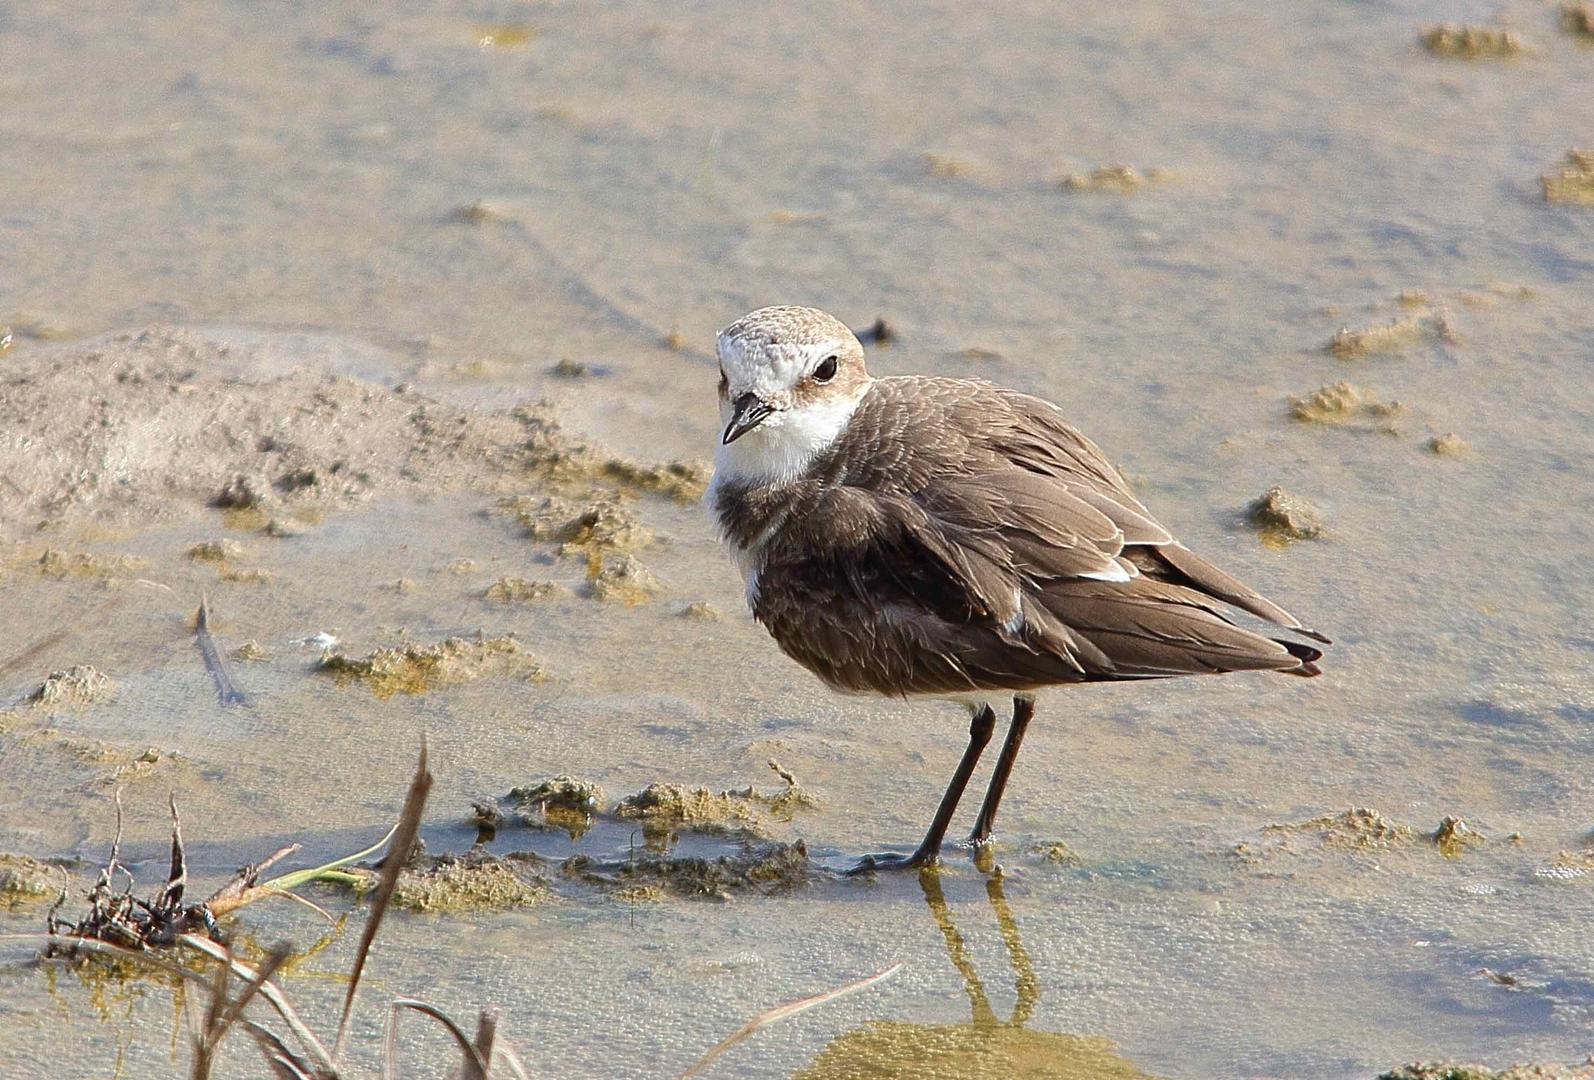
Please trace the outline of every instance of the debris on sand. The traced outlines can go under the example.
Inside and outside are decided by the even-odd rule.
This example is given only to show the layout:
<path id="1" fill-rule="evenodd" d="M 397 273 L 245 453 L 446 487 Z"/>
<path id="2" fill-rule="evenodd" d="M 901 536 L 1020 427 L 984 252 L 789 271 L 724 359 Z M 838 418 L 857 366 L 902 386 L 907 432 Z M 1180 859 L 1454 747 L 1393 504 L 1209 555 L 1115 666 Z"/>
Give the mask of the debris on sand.
<path id="1" fill-rule="evenodd" d="M 562 359 L 550 369 L 550 374 L 558 378 L 569 379 L 578 379 L 586 377 L 591 373 L 589 367 L 585 363 L 567 358 Z"/>
<path id="2" fill-rule="evenodd" d="M 1459 340 L 1444 313 L 1410 314 L 1378 326 L 1358 328 L 1344 327 L 1335 333 L 1328 345 L 1328 350 L 1340 359 L 1356 359 L 1378 354 L 1396 352 L 1428 339 L 1454 345 Z"/>
<path id="3" fill-rule="evenodd" d="M 211 501 L 211 505 L 223 509 L 244 510 L 257 509 L 270 505 L 274 500 L 269 483 L 264 478 L 238 473 L 227 480 Z"/>
<path id="4" fill-rule="evenodd" d="M 1076 865 L 1082 860 L 1062 840 L 1048 843 L 1038 843 L 1031 849 L 1047 862 L 1060 866 L 1067 866 Z"/>
<path id="5" fill-rule="evenodd" d="M 261 530 L 267 536 L 279 539 L 287 539 L 305 536 L 310 530 L 306 523 L 298 519 L 279 515 L 271 517 Z"/>
<path id="6" fill-rule="evenodd" d="M 373 496 L 467 488 L 504 493 L 543 455 L 567 444 L 548 412 L 522 408 L 498 411 L 453 406 L 369 382 L 313 372 L 282 370 L 267 348 L 224 343 L 200 330 L 156 327 L 89 341 L 31 349 L 0 371 L 0 431 L 6 432 L 8 452 L 0 457 L 0 519 L 139 520 L 193 514 L 206 503 L 237 511 L 272 507 L 346 505 Z"/>
<path id="7" fill-rule="evenodd" d="M 925 153 L 923 159 L 926 173 L 932 177 L 942 179 L 955 179 L 971 177 L 976 171 L 975 167 L 969 163 L 952 157 L 934 153 Z"/>
<path id="8" fill-rule="evenodd" d="M 773 758 L 766 763 L 787 786 L 774 794 L 759 792 L 753 786 L 714 793 L 706 788 L 656 782 L 622 800 L 613 810 L 617 818 L 640 820 L 646 833 L 693 832 L 708 835 L 764 835 L 766 814 L 788 821 L 798 809 L 816 806 L 819 801 L 801 785 L 795 776 Z"/>
<path id="9" fill-rule="evenodd" d="M 246 554 L 244 547 L 238 541 L 228 538 L 223 538 L 203 542 L 192 546 L 184 553 L 189 560 L 219 563 L 241 558 Z"/>
<path id="10" fill-rule="evenodd" d="M 589 561 L 589 591 L 592 598 L 604 602 L 618 602 L 633 606 L 648 601 L 661 589 L 661 584 L 649 569 L 632 555 L 621 554 L 607 558 L 595 554 Z"/>
<path id="11" fill-rule="evenodd" d="M 1321 536 L 1323 529 L 1322 517 L 1311 504 L 1275 484 L 1247 507 L 1247 518 L 1261 534 L 1265 542 L 1280 545 Z"/>
<path id="12" fill-rule="evenodd" d="M 711 467 L 700 461 L 673 461 L 661 463 L 642 463 L 619 457 L 610 457 L 604 461 L 600 471 L 600 477 L 637 490 L 670 497 L 682 502 L 689 503 L 701 498 L 712 475 Z"/>
<path id="13" fill-rule="evenodd" d="M 1571 149 L 1557 170 L 1543 175 L 1540 179 L 1544 198 L 1547 202 L 1590 205 L 1594 203 L 1594 150 Z"/>
<path id="14" fill-rule="evenodd" d="M 1524 51 L 1523 43 L 1516 33 L 1509 30 L 1471 25 L 1444 24 L 1425 27 L 1420 36 L 1421 43 L 1435 56 L 1473 60 L 1491 58 L 1506 58 L 1518 56 Z"/>
<path id="15" fill-rule="evenodd" d="M 1430 438 L 1426 444 L 1426 448 L 1432 453 L 1439 456 L 1449 457 L 1462 456 L 1470 450 L 1470 446 L 1455 433 L 1445 433 Z"/>
<path id="16" fill-rule="evenodd" d="M 264 662 L 270 658 L 268 653 L 257 641 L 250 639 L 239 645 L 231 654 L 232 658 L 241 662 Z"/>
<path id="17" fill-rule="evenodd" d="M 1560 25 L 1565 32 L 1587 40 L 1594 41 L 1594 3 L 1584 2 L 1569 2 L 1561 4 L 1560 13 Z"/>
<path id="18" fill-rule="evenodd" d="M 582 507 L 563 498 L 552 497 L 538 498 L 516 497 L 503 504 L 527 530 L 527 536 L 536 541 L 561 543 L 561 554 L 570 555 L 609 551 L 634 551 L 650 546 L 655 535 L 634 513 L 612 500 L 599 500 Z"/>
<path id="19" fill-rule="evenodd" d="M 1567 1065 L 1548 1064 L 1514 1065 L 1497 1071 L 1482 1065 L 1447 1063 L 1415 1063 L 1381 1073 L 1376 1080 L 1594 1080 L 1594 1063 Z"/>
<path id="20" fill-rule="evenodd" d="M 570 589 L 558 583 L 547 581 L 533 581 L 525 578 L 513 576 L 505 576 L 488 587 L 483 594 L 486 600 L 505 604 L 531 602 L 569 594 Z"/>
<path id="21" fill-rule="evenodd" d="M 1453 858 L 1463 853 L 1466 848 L 1483 841 L 1484 837 L 1470 826 L 1462 819 L 1453 815 L 1447 815 L 1441 821 L 1432 838 L 1442 854 L 1448 858 Z"/>
<path id="22" fill-rule="evenodd" d="M 683 351 L 691 342 L 678 326 L 673 326 L 664 336 L 660 344 L 666 349 L 676 352 Z"/>
<path id="23" fill-rule="evenodd" d="M 643 851 L 624 861 L 599 861 L 586 856 L 573 856 L 561 865 L 561 873 L 590 885 L 615 890 L 625 896 L 653 897 L 660 892 L 680 896 L 728 899 L 732 893 L 750 891 L 770 895 L 798 888 L 826 876 L 810 862 L 805 844 L 800 840 L 790 843 L 747 843 L 740 852 L 711 858 L 676 857 Z"/>
<path id="24" fill-rule="evenodd" d="M 696 601 L 683 608 L 680 613 L 681 617 L 697 621 L 718 621 L 724 618 L 723 613 L 714 605 L 705 601 Z"/>
<path id="25" fill-rule="evenodd" d="M 703 787 L 689 788 L 680 784 L 654 782 L 641 791 L 624 798 L 614 810 L 616 817 L 640 820 L 646 833 L 671 832 L 684 830 L 712 835 L 723 835 L 729 833 L 756 832 L 760 817 L 758 805 L 745 793 L 727 791 L 716 794 Z"/>
<path id="26" fill-rule="evenodd" d="M 433 645 L 408 645 L 375 649 L 364 658 L 353 658 L 341 653 L 328 651 L 322 658 L 317 669 L 335 675 L 341 680 L 356 679 L 367 683 L 378 697 L 388 697 L 395 693 L 418 694 L 434 688 L 468 682 L 489 674 L 524 674 L 536 679 L 542 675 L 541 665 L 511 637 L 467 639 L 452 637 Z"/>
<path id="27" fill-rule="evenodd" d="M 1389 421 L 1405 412 L 1405 406 L 1398 401 L 1384 402 L 1374 392 L 1344 381 L 1320 388 L 1304 398 L 1294 397 L 1289 399 L 1291 416 L 1298 421 L 1311 423 L 1343 425 L 1358 421 L 1370 422 Z"/>
<path id="28" fill-rule="evenodd" d="M 114 687 L 109 677 L 90 665 L 75 665 L 67 669 L 52 672 L 44 681 L 26 700 L 38 706 L 77 705 L 92 703 L 106 697 Z"/>
<path id="29" fill-rule="evenodd" d="M 1300 835 L 1316 836 L 1326 847 L 1364 851 L 1406 846 L 1414 841 L 1417 834 L 1411 827 L 1390 821 L 1377 811 L 1369 808 L 1353 808 L 1337 814 L 1325 814 L 1300 823 L 1272 824 L 1263 827 L 1262 833 L 1277 836 Z"/>
<path id="30" fill-rule="evenodd" d="M 1152 169 L 1143 173 L 1128 165 L 1114 164 L 1097 168 L 1087 173 L 1076 173 L 1068 175 L 1059 184 L 1066 190 L 1130 194 L 1151 183 L 1160 182 L 1168 177 L 1166 170 Z"/>
<path id="31" fill-rule="evenodd" d="M 545 482 L 570 493 L 585 494 L 607 487 L 633 494 L 656 494 L 670 497 L 682 502 L 692 502 L 700 498 L 712 473 L 710 466 L 697 461 L 643 462 L 604 453 L 584 444 L 568 442 L 560 435 L 557 424 L 539 411 L 536 415 L 547 428 L 546 435 L 527 444 L 529 469 Z"/>
<path id="32" fill-rule="evenodd" d="M 603 810 L 604 790 L 599 784 L 566 775 L 560 775 L 552 778 L 512 789 L 502 801 L 515 811 L 520 822 L 535 826 L 550 825 L 578 834 L 584 831 L 592 816 Z"/>
<path id="33" fill-rule="evenodd" d="M 0 906 L 14 909 L 60 895 L 65 880 L 60 870 L 30 856 L 0 852 Z"/>
<path id="34" fill-rule="evenodd" d="M 422 856 L 418 865 L 407 866 L 400 871 L 392 901 L 397 907 L 410 911 L 438 914 L 461 914 L 507 910 L 537 905 L 549 900 L 550 892 L 540 879 L 530 874 L 527 859 L 499 858 L 479 850 L 460 855 Z M 358 894 L 375 890 L 380 872 L 363 868 L 349 872 L 354 881 L 349 883 Z"/>
<path id="35" fill-rule="evenodd" d="M 477 200 L 456 208 L 445 216 L 445 221 L 456 224 L 479 225 L 510 222 L 515 220 L 515 216 L 509 209 L 485 200 Z M 484 39 L 483 47 L 492 44 L 490 40 Z"/>
<path id="36" fill-rule="evenodd" d="M 147 567 L 146 561 L 136 556 L 128 555 L 108 555 L 88 553 L 69 553 L 48 547 L 36 562 L 35 567 L 44 576 L 62 579 L 69 577 L 92 578 L 107 580 L 135 575 Z"/>

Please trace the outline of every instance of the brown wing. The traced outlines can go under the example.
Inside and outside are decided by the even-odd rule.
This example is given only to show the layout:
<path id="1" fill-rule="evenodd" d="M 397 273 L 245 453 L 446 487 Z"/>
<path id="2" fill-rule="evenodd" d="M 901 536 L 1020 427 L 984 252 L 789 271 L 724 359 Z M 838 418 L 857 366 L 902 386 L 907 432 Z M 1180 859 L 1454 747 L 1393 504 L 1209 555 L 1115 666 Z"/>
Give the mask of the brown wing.
<path id="1" fill-rule="evenodd" d="M 1324 643 L 1330 639 L 1303 625 L 1290 613 L 1178 543 L 1134 495 L 1100 450 L 1066 421 L 1056 407 L 1040 399 L 1013 391 L 992 391 L 1005 400 L 1014 419 L 1010 430 L 993 435 L 993 449 L 1021 468 L 1055 477 L 1077 498 L 1099 509 L 1120 528 L 1125 557 L 1140 571 L 1173 584 L 1180 585 L 1239 608 L 1272 623 Z"/>

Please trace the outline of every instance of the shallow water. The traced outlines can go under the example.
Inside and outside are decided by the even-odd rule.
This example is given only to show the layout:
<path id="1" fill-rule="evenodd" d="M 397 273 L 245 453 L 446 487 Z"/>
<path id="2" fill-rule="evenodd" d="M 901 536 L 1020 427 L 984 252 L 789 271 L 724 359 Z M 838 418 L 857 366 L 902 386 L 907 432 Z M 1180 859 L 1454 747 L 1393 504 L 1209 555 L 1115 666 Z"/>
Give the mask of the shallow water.
<path id="1" fill-rule="evenodd" d="M 762 1031 L 722 1059 L 719 1076 L 819 1075 L 853 1046 L 894 1047 L 905 1075 L 931 1047 L 1031 1046 L 1051 1075 L 1100 1074 L 1110 1052 L 1151 1076 L 1364 1077 L 1413 1057 L 1570 1060 L 1587 1054 L 1594 999 L 1593 880 L 1535 873 L 1594 825 L 1590 361 L 1594 359 L 1594 211 L 1540 202 L 1536 178 L 1590 133 L 1594 52 L 1555 29 L 1552 8 L 1527 2 L 1095 8 L 934 6 L 888 16 L 861 6 L 702 5 L 663 12 L 597 5 L 404 7 L 388 16 L 187 4 L 129 13 L 57 5 L 0 8 L 0 100 L 0 319 L 19 330 L 9 364 L 54 344 L 160 320 L 263 347 L 264 364 L 327 368 L 485 406 L 549 395 L 572 427 L 629 455 L 707 457 L 713 433 L 712 330 L 762 302 L 812 302 L 859 326 L 884 315 L 901 336 L 869 359 L 876 371 L 978 374 L 1053 397 L 1126 469 L 1154 510 L 1186 540 L 1335 638 L 1324 679 L 1249 677 L 1084 690 L 1045 698 L 1004 808 L 1001 888 L 956 857 L 942 875 L 944 910 L 911 877 L 826 883 L 791 895 L 712 902 L 559 902 L 509 916 L 392 918 L 379 940 L 355 1054 L 371 1065 L 382 998 L 415 993 L 463 1015 L 495 1003 L 509 1038 L 550 1075 L 669 1075 L 761 1009 L 903 962 L 882 985 Z M 561 771 L 596 779 L 615 797 L 660 779 L 727 787 L 766 783 L 772 754 L 824 800 L 784 829 L 825 859 L 915 839 L 961 747 L 957 708 L 836 699 L 784 659 L 740 611 L 740 585 L 696 508 L 649 498 L 639 512 L 668 542 L 643 554 L 666 593 L 633 609 L 581 597 L 582 567 L 529 543 L 482 495 L 449 493 L 335 511 L 297 540 L 240 536 L 275 585 L 224 583 L 181 552 L 226 530 L 221 516 L 39 535 L 6 520 L 0 659 L 102 601 L 99 583 L 29 571 L 43 544 L 140 557 L 155 582 L 5 680 L 7 705 L 55 667 L 92 662 L 118 682 L 112 702 L 24 717 L 0 735 L 0 849 L 99 860 L 113 830 L 109 775 L 148 746 L 180 755 L 122 776 L 132 854 L 159 876 L 166 792 L 176 790 L 206 882 L 294 837 L 312 858 L 355 848 L 390 821 L 425 731 L 438 777 L 428 837 L 465 844 L 469 800 Z M 0 1074 L 23 1074 L 42 1052 L 59 1076 L 178 1074 L 170 992 L 154 986 L 91 993 L 70 977 L 11 967 L 0 975 Z M 545 683 L 505 677 L 387 700 L 311 673 L 321 630 L 350 644 L 512 631 L 548 668 Z M 1424 842 L 1367 853 L 1278 840 L 1262 828 L 1365 804 L 1423 831 L 1455 813 L 1492 839 L 1450 860 Z M 1407 405 L 1391 434 L 1294 423 L 1285 400 L 1345 378 Z M 273 658 L 233 668 L 251 708 L 221 709 L 184 622 L 208 587 L 225 646 L 256 638 Z M 1533 46 L 1513 62 L 1440 61 L 1415 43 L 1424 23 L 1501 17 Z M 1320 506 L 1328 536 L 1274 551 L 1237 523 L 1240 506 L 1276 482 Z M 1336 329 L 1443 312 L 1453 336 L 1349 362 L 1324 349 Z M 1118 161 L 1170 173 L 1130 195 L 1060 190 L 1060 177 Z M 538 605 L 497 607 L 480 592 L 503 574 L 565 580 L 579 591 Z M 319 933 L 310 912 L 264 906 L 238 920 L 260 942 Z M 331 1015 L 341 986 L 308 973 L 288 980 L 310 1016 Z M 997 1021 L 1027 1006 L 1022 1036 L 980 1026 L 972 970 Z M 416 1024 L 404 1036 L 417 1076 L 445 1050 Z M 505 23 L 535 31 L 522 45 L 481 48 L 481 35 Z M 347 934 L 306 967 L 342 971 L 355 944 Z M 1424 442 L 1453 430 L 1472 451 L 1440 458 Z M 1058 839 L 1080 859 L 1057 867 L 1034 850 Z M 39 912 L 0 913 L 0 931 L 37 928 Z M 728 613 L 720 622 L 678 617 L 700 599 Z M 561 357 L 590 365 L 584 381 L 549 374 Z"/>

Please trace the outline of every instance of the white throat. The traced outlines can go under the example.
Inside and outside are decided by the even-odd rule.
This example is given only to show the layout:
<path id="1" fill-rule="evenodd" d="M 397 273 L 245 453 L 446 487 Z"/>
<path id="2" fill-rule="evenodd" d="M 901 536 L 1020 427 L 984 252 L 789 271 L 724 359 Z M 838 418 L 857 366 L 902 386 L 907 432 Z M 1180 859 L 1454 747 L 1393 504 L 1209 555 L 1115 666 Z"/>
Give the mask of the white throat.
<path id="1" fill-rule="evenodd" d="M 845 429 L 870 386 L 866 382 L 853 396 L 774 413 L 760 425 L 730 444 L 716 447 L 715 474 L 710 491 L 727 482 L 759 486 L 781 485 L 800 478 L 818 456 L 831 446 Z"/>

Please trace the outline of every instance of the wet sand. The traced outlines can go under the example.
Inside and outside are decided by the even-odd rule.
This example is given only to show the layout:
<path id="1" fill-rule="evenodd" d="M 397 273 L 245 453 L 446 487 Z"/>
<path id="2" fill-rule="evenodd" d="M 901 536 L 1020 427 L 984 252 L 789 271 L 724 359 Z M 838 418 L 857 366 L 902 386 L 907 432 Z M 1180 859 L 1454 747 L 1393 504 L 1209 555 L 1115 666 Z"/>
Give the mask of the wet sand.
<path id="1" fill-rule="evenodd" d="M 1589 142 L 1590 52 L 1541 4 L 1162 11 L 940 10 L 895 18 L 841 4 L 810 15 L 716 5 L 666 14 L 572 7 L 370 17 L 179 8 L 135 19 L 88 8 L 0 14 L 0 51 L 31 58 L 0 73 L 0 281 L 13 343 L 0 357 L 0 750 L 0 851 L 97 863 L 111 838 L 118 785 L 140 883 L 163 874 L 169 791 L 183 806 L 195 876 L 210 885 L 287 840 L 304 840 L 303 865 L 374 842 L 393 817 L 424 732 L 438 779 L 425 834 L 433 852 L 469 847 L 471 803 L 562 772 L 598 781 L 613 799 L 655 783 L 769 788 L 774 756 L 820 801 L 767 828 L 828 868 L 875 846 L 914 842 L 962 745 L 957 707 L 834 698 L 779 654 L 742 610 L 740 582 L 697 507 L 605 465 L 707 459 L 714 431 L 712 330 L 761 302 L 817 303 L 860 327 L 884 315 L 899 338 L 869 355 L 876 371 L 978 374 L 1052 397 L 1123 466 L 1146 500 L 1185 540 L 1336 638 L 1324 679 L 1229 678 L 1049 694 L 1005 801 L 997 880 L 952 856 L 935 901 L 913 877 L 817 882 L 789 893 L 633 900 L 570 888 L 531 908 L 462 916 L 398 913 L 378 939 L 354 1060 L 374 1067 L 382 996 L 422 995 L 463 1016 L 496 1003 L 508 1038 L 554 1073 L 670 1075 L 762 1009 L 903 962 L 892 980 L 759 1033 L 722 1059 L 720 1076 L 849 1076 L 837 1063 L 874 1055 L 883 1075 L 1031 1060 L 1039 1075 L 1367 1077 L 1411 1059 L 1577 1061 L 1587 1054 L 1594 985 L 1588 831 L 1594 823 L 1589 402 L 1594 212 L 1542 199 L 1539 179 Z M 61 1076 L 178 1075 L 171 994 L 159 984 L 92 986 L 31 968 L 13 948 L 0 975 L 0 1073 L 27 1071 L 42 1052 Z M 392 694 L 318 671 L 321 632 L 358 658 L 379 647 L 511 636 L 536 666 Z M 595 599 L 588 552 L 555 529 L 536 540 L 517 511 L 551 498 L 619 506 L 654 537 L 631 552 L 658 590 Z M 1417 37 L 1428 24 L 1497 18 L 1528 46 L 1509 60 L 1435 57 Z M 1318 509 L 1320 538 L 1267 546 L 1243 521 L 1245 506 L 1276 483 Z M 287 982 L 309 1016 L 333 1016 L 355 935 L 346 932 Z M 581 838 L 507 828 L 493 848 L 625 859 L 636 839 L 617 826 Z M 1297 420 L 1290 403 L 1345 380 L 1400 412 L 1327 423 Z M 203 591 L 244 707 L 221 704 L 189 623 Z M 316 940 L 314 914 L 265 904 L 234 921 L 248 941 Z M 25 696 L 76 663 L 111 680 L 98 701 L 33 706 Z M 405 1027 L 406 1075 L 442 1075 L 442 1043 Z M 264 507 L 211 506 L 238 470 L 265 488 Z M 1449 814 L 1488 838 L 1447 855 L 1428 837 Z M 485 595 L 506 577 L 558 586 L 509 603 Z M 41 908 L 0 906 L 0 931 L 38 929 Z M 529 28 L 523 43 L 481 47 L 484 25 Z M 1351 830 L 1350 807 L 1375 807 L 1391 830 Z M 257 1067 L 240 1042 L 226 1060 L 240 1076 Z M 229 658 L 252 639 L 266 659 Z"/>

